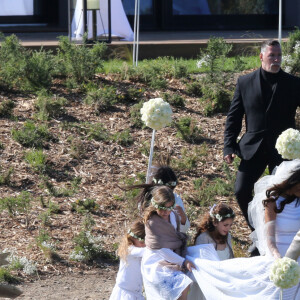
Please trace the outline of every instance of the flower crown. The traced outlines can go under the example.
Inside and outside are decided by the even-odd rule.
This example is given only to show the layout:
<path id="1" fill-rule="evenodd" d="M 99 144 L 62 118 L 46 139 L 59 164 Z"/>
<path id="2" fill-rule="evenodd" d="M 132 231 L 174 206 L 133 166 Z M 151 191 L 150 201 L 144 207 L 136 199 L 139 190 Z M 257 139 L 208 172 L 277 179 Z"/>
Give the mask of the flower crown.
<path id="1" fill-rule="evenodd" d="M 153 178 L 153 182 L 156 184 L 160 185 L 164 185 L 172 187 L 174 187 L 178 184 L 177 183 L 176 181 L 172 181 L 165 183 L 160 179 L 157 180 L 156 178 Z"/>
<path id="2" fill-rule="evenodd" d="M 216 204 L 214 204 L 213 207 L 212 206 L 209 213 L 212 218 L 216 218 L 220 223 L 223 219 L 228 218 L 233 218 L 235 216 L 234 212 L 226 214 L 227 215 L 214 214 L 213 211 L 216 206 Z"/>
<path id="3" fill-rule="evenodd" d="M 135 234 L 129 229 L 128 232 L 129 235 L 134 238 L 140 241 L 141 242 L 145 241 L 144 240 L 143 238 L 139 237 Z"/>
<path id="4" fill-rule="evenodd" d="M 174 209 L 175 207 L 175 201 L 174 203 L 171 207 L 167 207 L 158 205 L 154 200 L 152 197 L 151 202 L 151 203 L 156 209 L 165 210 L 170 210 L 170 211 Z"/>

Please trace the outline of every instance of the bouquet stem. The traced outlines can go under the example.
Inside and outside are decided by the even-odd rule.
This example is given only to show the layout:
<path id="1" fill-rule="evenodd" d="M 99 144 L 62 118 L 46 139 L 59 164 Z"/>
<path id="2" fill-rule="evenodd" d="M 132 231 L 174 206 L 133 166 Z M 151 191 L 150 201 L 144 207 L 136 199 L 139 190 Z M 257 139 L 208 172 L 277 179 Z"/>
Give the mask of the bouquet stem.
<path id="1" fill-rule="evenodd" d="M 283 298 L 283 289 L 281 287 L 280 292 L 280 300 L 284 299 Z"/>
<path id="2" fill-rule="evenodd" d="M 152 163 L 153 153 L 155 137 L 155 129 L 153 129 L 152 136 L 151 144 L 150 148 L 150 152 L 148 166 L 146 181 L 146 183 L 150 183 L 149 180 L 150 180 L 150 176 Z"/>

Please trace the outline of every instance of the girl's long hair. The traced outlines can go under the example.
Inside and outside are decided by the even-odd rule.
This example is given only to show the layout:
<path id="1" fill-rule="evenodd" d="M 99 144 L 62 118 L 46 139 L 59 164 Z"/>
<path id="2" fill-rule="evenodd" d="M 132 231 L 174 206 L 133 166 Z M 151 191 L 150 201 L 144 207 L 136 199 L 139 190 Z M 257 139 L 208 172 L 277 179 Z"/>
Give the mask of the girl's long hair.
<path id="1" fill-rule="evenodd" d="M 232 209 L 232 208 L 225 204 L 221 203 L 218 203 L 211 212 L 212 216 L 211 217 L 210 211 L 205 214 L 200 223 L 197 229 L 197 234 L 196 234 L 194 243 L 196 243 L 196 240 L 199 235 L 204 232 L 208 232 L 208 233 L 213 239 L 217 239 L 221 244 L 225 244 L 227 241 L 228 235 L 224 236 L 215 231 L 215 228 L 214 223 L 216 223 L 221 222 L 216 218 L 216 214 L 217 215 L 221 216 L 221 221 L 225 221 L 226 219 L 230 218 L 234 219 L 235 215 L 233 210 Z"/>
<path id="2" fill-rule="evenodd" d="M 284 200 L 280 202 L 279 207 L 275 206 L 274 211 L 277 213 L 281 213 L 283 210 L 286 204 L 292 203 L 296 198 L 297 200 L 295 204 L 297 206 L 298 206 L 300 202 L 299 198 L 298 198 L 294 195 L 289 195 L 289 191 L 296 185 L 300 183 L 300 168 L 299 168 L 294 171 L 290 177 L 281 183 L 277 184 L 270 188 L 266 191 L 266 196 L 267 198 L 262 202 L 265 208 L 268 203 L 276 202 L 276 201 L 281 195 L 285 198 Z"/>
<path id="3" fill-rule="evenodd" d="M 126 232 L 123 237 L 118 248 L 118 249 L 117 253 L 120 258 L 126 262 L 129 252 L 128 250 L 129 246 L 134 245 L 134 237 L 133 237 L 127 232 Z M 139 219 L 133 223 L 129 228 L 131 232 L 135 234 L 138 238 L 145 239 L 145 227 L 142 219 Z"/>
<path id="4" fill-rule="evenodd" d="M 171 202 L 175 203 L 175 199 L 173 191 L 169 187 L 165 186 L 156 186 L 158 187 L 154 187 L 152 193 L 152 197 L 156 204 L 160 206 L 164 206 L 168 203 Z M 150 201 L 150 205 L 146 208 L 144 215 L 144 223 L 146 224 L 149 219 L 150 219 L 152 215 L 157 214 L 157 208 L 154 207 Z"/>

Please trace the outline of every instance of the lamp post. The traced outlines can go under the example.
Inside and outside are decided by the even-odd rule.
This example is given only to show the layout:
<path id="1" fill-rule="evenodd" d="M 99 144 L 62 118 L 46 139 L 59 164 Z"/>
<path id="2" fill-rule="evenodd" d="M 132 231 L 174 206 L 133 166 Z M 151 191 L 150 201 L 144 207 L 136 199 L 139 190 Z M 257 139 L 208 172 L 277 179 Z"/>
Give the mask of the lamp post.
<path id="1" fill-rule="evenodd" d="M 282 0 L 279 0 L 279 17 L 278 32 L 278 40 L 281 45 L 282 33 Z"/>
<path id="2" fill-rule="evenodd" d="M 86 7 L 87 11 L 91 11 L 92 13 L 92 32 L 93 40 L 96 41 L 97 37 L 97 19 L 96 12 L 100 10 L 100 0 L 85 0 L 82 2 L 86 1 Z"/>

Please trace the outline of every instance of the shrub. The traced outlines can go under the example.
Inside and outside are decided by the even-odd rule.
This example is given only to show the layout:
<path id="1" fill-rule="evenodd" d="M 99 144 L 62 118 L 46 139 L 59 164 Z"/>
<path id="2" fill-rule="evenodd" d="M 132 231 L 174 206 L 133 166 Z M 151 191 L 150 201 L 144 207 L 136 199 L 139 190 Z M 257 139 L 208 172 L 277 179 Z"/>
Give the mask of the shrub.
<path id="1" fill-rule="evenodd" d="M 21 213 L 25 215 L 25 220 L 27 228 L 29 224 L 29 215 L 32 205 L 32 201 L 34 200 L 30 193 L 28 192 L 22 191 L 18 196 L 14 196 L 2 198 L 0 200 L 0 210 L 7 210 L 10 216 L 14 217 Z"/>
<path id="2" fill-rule="evenodd" d="M 103 44 L 97 43 L 90 48 L 87 44 L 87 36 L 84 37 L 84 41 L 83 45 L 77 45 L 74 43 L 69 41 L 68 37 L 61 36 L 59 39 L 60 40 L 57 58 L 57 72 L 75 80 L 76 83 L 82 83 L 92 79 L 98 69 L 101 69 L 103 66 L 103 59 L 107 48 L 106 44 L 102 43 Z"/>
<path id="3" fill-rule="evenodd" d="M 186 91 L 188 95 L 192 96 L 196 96 L 201 97 L 203 95 L 201 85 L 199 81 L 197 80 L 198 81 L 194 81 L 190 83 L 187 83 L 186 86 Z"/>
<path id="4" fill-rule="evenodd" d="M 37 100 L 35 102 L 35 108 L 38 112 L 37 115 L 38 119 L 43 120 L 49 120 L 50 118 L 54 118 L 59 116 L 65 113 L 65 109 L 64 107 L 67 101 L 65 98 L 53 96 L 55 97 L 53 97 L 47 94 L 44 91 L 40 93 L 39 92 Z"/>
<path id="5" fill-rule="evenodd" d="M 9 186 L 11 182 L 11 175 L 13 174 L 14 170 L 12 167 L 7 170 L 7 171 L 0 174 L 0 186 L 3 185 L 7 185 Z"/>
<path id="6" fill-rule="evenodd" d="M 143 106 L 144 102 L 142 101 L 140 101 L 140 102 L 130 107 L 130 119 L 131 123 L 134 128 L 144 128 L 146 127 L 144 123 L 141 118 L 142 117 L 140 111 Z"/>
<path id="7" fill-rule="evenodd" d="M 88 92 L 87 96 L 85 99 L 85 103 L 88 104 L 93 104 L 95 107 L 95 109 L 98 113 L 109 109 L 116 103 L 118 99 L 117 90 L 112 86 L 104 86 L 96 91 L 92 91 Z"/>
<path id="8" fill-rule="evenodd" d="M 204 115 L 207 116 L 211 116 L 216 113 L 222 113 L 227 112 L 230 106 L 231 102 L 231 93 L 228 91 L 221 88 L 218 88 L 218 86 L 212 85 L 207 85 L 203 90 L 203 96 L 200 101 L 204 104 Z"/>
<path id="9" fill-rule="evenodd" d="M 107 141 L 109 138 L 109 134 L 107 131 L 107 130 L 102 123 L 98 123 L 94 124 L 88 124 L 86 131 L 86 134 L 88 138 L 96 141 Z"/>
<path id="10" fill-rule="evenodd" d="M 29 163 L 33 170 L 39 173 L 44 173 L 46 170 L 46 155 L 44 154 L 42 150 L 34 150 L 27 152 L 25 155 L 25 159 L 27 163 Z"/>
<path id="11" fill-rule="evenodd" d="M 175 94 L 171 95 L 168 93 L 164 93 L 163 95 L 163 99 L 169 103 L 173 106 L 178 107 L 185 107 L 185 99 L 181 96 L 179 94 Z"/>
<path id="12" fill-rule="evenodd" d="M 287 42 L 285 43 L 287 44 L 283 44 L 283 49 L 285 54 L 290 54 L 294 52 L 294 47 L 296 46 L 297 42 L 300 42 L 300 29 L 297 27 L 295 27 L 295 30 L 291 32 L 289 32 L 289 37 Z"/>
<path id="13" fill-rule="evenodd" d="M 112 137 L 112 140 L 122 146 L 131 146 L 129 145 L 133 144 L 133 139 L 130 133 L 129 129 L 127 129 L 120 132 L 115 133 Z"/>
<path id="14" fill-rule="evenodd" d="M 3 267 L 0 267 L 0 282 L 5 282 L 9 284 L 15 284 L 20 283 L 20 280 L 16 277 L 11 274 L 9 270 Z"/>
<path id="15" fill-rule="evenodd" d="M 124 95 L 124 100 L 131 101 L 138 101 L 142 98 L 145 91 L 143 88 L 129 87 L 126 91 Z"/>
<path id="16" fill-rule="evenodd" d="M 26 147 L 32 147 L 41 148 L 43 147 L 45 142 L 50 140 L 51 136 L 46 126 L 43 125 L 37 126 L 32 122 L 31 121 L 27 121 L 26 123 L 25 121 L 23 128 L 19 130 L 15 129 L 12 129 L 11 133 L 14 140 L 15 140 L 22 145 Z"/>
<path id="17" fill-rule="evenodd" d="M 99 207 L 99 205 L 97 204 L 95 199 L 86 199 L 84 200 L 77 200 L 71 204 L 71 210 L 80 213 L 86 213 L 88 212 L 95 213 L 96 211 Z"/>
<path id="18" fill-rule="evenodd" d="M 13 110 L 15 106 L 15 103 L 11 100 L 5 100 L 1 103 L 0 104 L 0 117 L 8 117 L 12 115 Z"/>
<path id="19" fill-rule="evenodd" d="M 190 143 L 193 143 L 198 142 L 202 139 L 201 134 L 202 133 L 201 129 L 197 126 L 196 126 L 194 121 L 189 117 L 184 117 L 180 119 L 175 123 L 175 127 L 177 128 L 177 132 L 176 136 Z"/>

